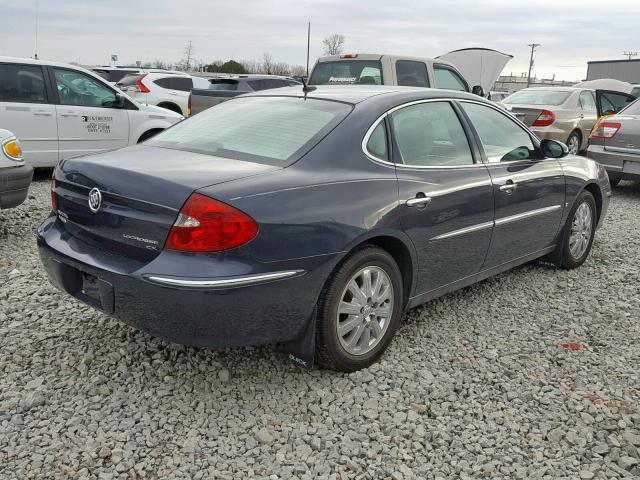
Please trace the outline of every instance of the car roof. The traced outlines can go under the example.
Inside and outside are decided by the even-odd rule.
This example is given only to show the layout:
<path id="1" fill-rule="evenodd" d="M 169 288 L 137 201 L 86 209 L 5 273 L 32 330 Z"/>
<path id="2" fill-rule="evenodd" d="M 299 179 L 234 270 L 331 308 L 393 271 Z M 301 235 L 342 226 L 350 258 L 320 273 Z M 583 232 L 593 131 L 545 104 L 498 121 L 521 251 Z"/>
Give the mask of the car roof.
<path id="1" fill-rule="evenodd" d="M 319 63 L 335 61 L 346 61 L 369 60 L 378 61 L 385 57 L 391 58 L 393 60 L 403 60 L 427 62 L 453 66 L 453 64 L 446 60 L 430 58 L 431 57 L 419 57 L 394 54 L 384 54 L 378 53 L 374 54 L 370 53 L 352 53 L 347 55 L 342 54 L 319 57 L 316 61 Z"/>
<path id="2" fill-rule="evenodd" d="M 375 85 L 324 85 L 314 86 L 314 90 L 305 93 L 302 86 L 287 87 L 250 93 L 243 96 L 273 96 L 302 97 L 343 102 L 347 103 L 356 104 L 375 97 L 383 96 L 387 98 L 395 96 L 401 99 L 405 97 L 418 97 L 422 99 L 454 98 L 475 100 L 489 102 L 479 96 L 465 92 L 419 87 L 410 87 Z"/>
<path id="3" fill-rule="evenodd" d="M 592 89 L 577 87 L 567 86 L 569 87 L 557 86 L 551 86 L 547 87 L 531 87 L 519 90 L 520 92 L 525 90 L 530 91 L 536 90 L 537 91 L 565 91 L 569 92 L 584 91 L 593 91 Z"/>
<path id="4" fill-rule="evenodd" d="M 11 63 L 27 64 L 34 65 L 39 65 L 56 66 L 70 68 L 77 68 L 86 71 L 85 68 L 78 65 L 73 65 L 68 63 L 49 61 L 48 60 L 36 59 L 25 57 L 20 57 L 0 56 L 0 62 Z"/>

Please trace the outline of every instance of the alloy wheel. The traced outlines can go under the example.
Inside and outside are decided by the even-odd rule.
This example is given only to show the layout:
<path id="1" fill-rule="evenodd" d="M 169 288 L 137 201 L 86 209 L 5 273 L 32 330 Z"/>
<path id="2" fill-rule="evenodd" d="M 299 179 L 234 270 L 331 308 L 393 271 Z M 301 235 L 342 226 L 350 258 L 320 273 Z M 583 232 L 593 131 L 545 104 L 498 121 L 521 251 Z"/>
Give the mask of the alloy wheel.
<path id="1" fill-rule="evenodd" d="M 366 266 L 354 274 L 343 290 L 338 308 L 336 326 L 338 338 L 343 349 L 351 355 L 362 355 L 372 350 L 383 338 L 390 324 L 394 306 L 394 294 L 393 287 L 390 277 L 382 268 L 375 266 Z"/>
<path id="2" fill-rule="evenodd" d="M 577 260 L 583 256 L 589 245 L 591 238 L 593 227 L 593 214 L 591 206 L 586 202 L 582 202 L 576 210 L 572 222 L 569 240 L 569 249 L 572 257 Z"/>
<path id="3" fill-rule="evenodd" d="M 577 155 L 579 152 L 580 145 L 580 141 L 577 135 L 573 135 L 569 138 L 567 146 L 570 154 L 573 155 Z"/>

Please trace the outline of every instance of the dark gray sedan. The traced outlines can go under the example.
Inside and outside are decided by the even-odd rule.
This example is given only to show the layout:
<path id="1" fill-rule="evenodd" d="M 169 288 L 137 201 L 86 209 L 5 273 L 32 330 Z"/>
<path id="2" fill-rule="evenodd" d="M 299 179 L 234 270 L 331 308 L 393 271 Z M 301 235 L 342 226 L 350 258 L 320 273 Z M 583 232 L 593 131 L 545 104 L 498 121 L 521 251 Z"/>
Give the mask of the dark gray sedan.
<path id="1" fill-rule="evenodd" d="M 616 186 L 622 179 L 635 180 L 640 180 L 640 100 L 637 100 L 619 113 L 605 118 L 598 123 L 592 132 L 587 155 L 604 166 L 608 173 L 611 185 Z"/>
<path id="2" fill-rule="evenodd" d="M 40 254 L 52 283 L 65 292 L 154 335 L 183 344 L 218 348 L 273 343 L 309 367 L 315 358 L 321 365 L 350 372 L 372 364 L 389 345 L 405 310 L 542 256 L 561 268 L 577 268 L 588 257 L 597 227 L 606 214 L 610 190 L 605 170 L 590 159 L 567 155 L 567 146 L 552 140 L 539 140 L 522 123 L 496 105 L 471 94 L 422 88 L 352 87 L 295 87 L 239 97 L 212 108 L 161 133 L 139 146 L 62 161 L 53 172 L 52 212 L 37 230 Z"/>

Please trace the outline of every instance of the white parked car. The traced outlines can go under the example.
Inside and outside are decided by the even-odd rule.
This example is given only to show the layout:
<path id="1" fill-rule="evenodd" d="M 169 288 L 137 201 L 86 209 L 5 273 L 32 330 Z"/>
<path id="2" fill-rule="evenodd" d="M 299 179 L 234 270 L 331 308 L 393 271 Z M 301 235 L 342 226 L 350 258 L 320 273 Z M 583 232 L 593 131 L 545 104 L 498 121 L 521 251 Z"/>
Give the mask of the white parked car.
<path id="1" fill-rule="evenodd" d="M 4 129 L 0 129 L 0 209 L 11 208 L 20 205 L 26 198 L 33 174 L 33 168 L 25 163 L 23 158 L 20 144 L 13 133 Z"/>
<path id="2" fill-rule="evenodd" d="M 160 108 L 140 104 L 115 88 L 99 76 L 80 67 L 59 63 L 22 58 L 0 57 L 0 126 L 11 130 L 21 142 L 25 161 L 33 167 L 54 167 L 59 160 L 77 155 L 124 147 L 138 143 L 183 119 L 182 115 Z"/>
<path id="3" fill-rule="evenodd" d="M 133 74 L 126 76 L 116 83 L 116 86 L 136 100 L 147 105 L 155 105 L 181 114 L 185 116 L 189 115 L 188 109 L 189 95 L 193 88 L 209 88 L 210 82 L 206 79 L 183 74 L 169 73 L 142 72 L 137 74 Z"/>

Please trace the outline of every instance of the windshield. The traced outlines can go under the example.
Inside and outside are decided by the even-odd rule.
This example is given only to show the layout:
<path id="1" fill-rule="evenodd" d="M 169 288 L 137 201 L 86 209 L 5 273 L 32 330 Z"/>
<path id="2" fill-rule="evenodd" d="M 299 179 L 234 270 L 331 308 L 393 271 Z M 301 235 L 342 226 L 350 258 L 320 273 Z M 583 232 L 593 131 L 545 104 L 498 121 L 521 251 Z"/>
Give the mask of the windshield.
<path id="1" fill-rule="evenodd" d="M 339 61 L 323 62 L 317 63 L 312 72 L 309 81 L 309 85 L 370 84 L 382 85 L 382 67 L 380 61 L 360 60 L 337 60 Z"/>
<path id="2" fill-rule="evenodd" d="M 285 97 L 248 97 L 224 102 L 178 124 L 147 141 L 146 145 L 190 151 L 209 155 L 281 166 L 287 166 L 301 157 L 334 128 L 352 110 L 350 105 L 331 101 Z"/>
<path id="3" fill-rule="evenodd" d="M 503 104 L 520 104 L 548 106 L 552 105 L 555 106 L 560 105 L 566 101 L 571 94 L 571 91 L 557 90 L 522 90 L 512 94 L 503 100 Z"/>
<path id="4" fill-rule="evenodd" d="M 636 99 L 636 100 L 621 111 L 620 114 L 635 115 L 640 115 L 640 99 Z"/>

